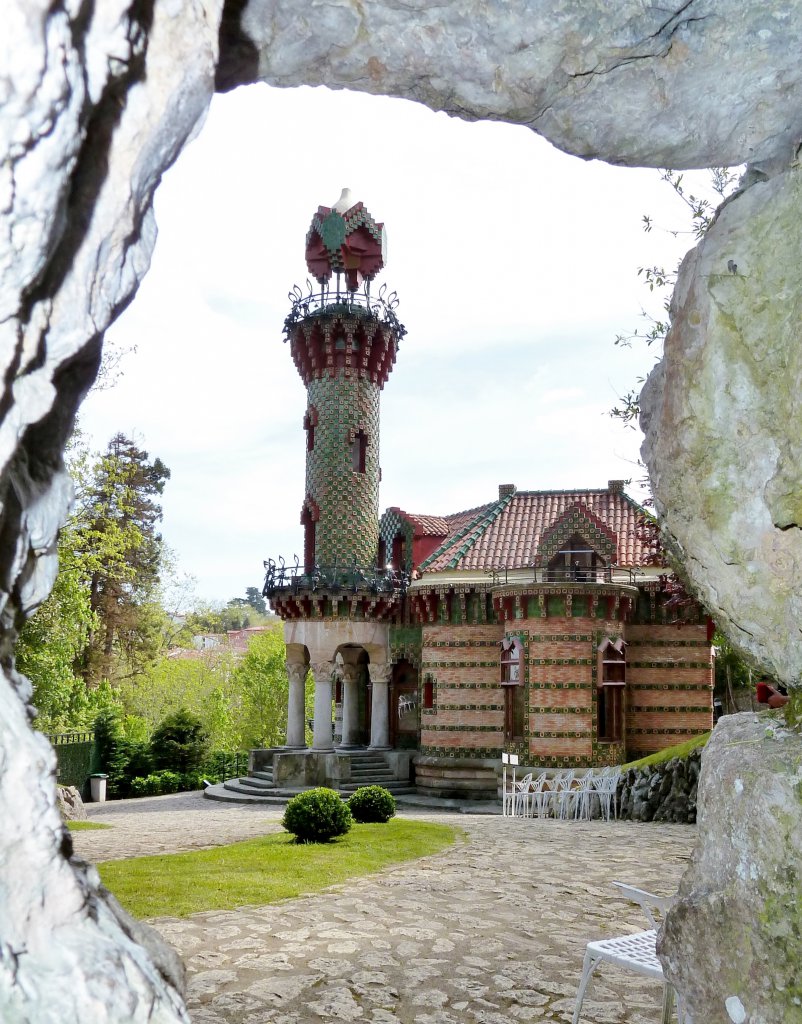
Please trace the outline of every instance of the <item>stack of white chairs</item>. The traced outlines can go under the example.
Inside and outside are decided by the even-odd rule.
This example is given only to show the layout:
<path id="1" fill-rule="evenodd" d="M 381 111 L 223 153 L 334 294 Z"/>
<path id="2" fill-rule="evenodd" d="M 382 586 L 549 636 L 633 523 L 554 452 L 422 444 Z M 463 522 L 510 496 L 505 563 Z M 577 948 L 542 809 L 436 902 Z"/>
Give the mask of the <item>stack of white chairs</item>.
<path id="1" fill-rule="evenodd" d="M 505 815 L 527 818 L 543 818 L 552 817 L 563 820 L 589 820 L 594 812 L 594 806 L 597 800 L 602 820 L 609 821 L 617 817 L 617 788 L 621 769 L 615 765 L 599 769 L 589 769 L 582 775 L 577 775 L 574 769 L 568 769 L 552 774 L 544 770 L 535 777 L 533 772 L 527 773 L 519 780 L 513 782 L 504 794 L 504 804 L 503 811 Z"/>

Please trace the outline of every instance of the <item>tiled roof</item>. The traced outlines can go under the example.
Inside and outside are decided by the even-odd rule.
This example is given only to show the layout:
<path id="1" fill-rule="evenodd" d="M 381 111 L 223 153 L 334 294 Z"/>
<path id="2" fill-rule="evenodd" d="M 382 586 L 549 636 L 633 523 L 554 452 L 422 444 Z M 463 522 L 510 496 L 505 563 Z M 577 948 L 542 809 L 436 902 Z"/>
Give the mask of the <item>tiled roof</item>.
<path id="1" fill-rule="evenodd" d="M 633 567 L 647 564 L 653 559 L 654 551 L 644 527 L 648 517 L 641 507 L 625 494 L 604 489 L 565 491 L 520 491 L 484 506 L 444 518 L 451 527 L 447 539 L 419 568 L 422 573 L 452 570 L 485 570 L 501 568 L 523 568 L 537 564 L 541 538 L 572 506 L 588 512 L 588 521 L 616 541 L 618 566 Z"/>
<path id="2" fill-rule="evenodd" d="M 390 508 L 386 512 L 395 512 L 413 526 L 413 534 L 416 538 L 425 536 L 442 537 L 447 537 L 460 530 L 478 515 L 490 509 L 493 503 L 446 516 L 437 516 L 409 513 L 397 507 Z"/>

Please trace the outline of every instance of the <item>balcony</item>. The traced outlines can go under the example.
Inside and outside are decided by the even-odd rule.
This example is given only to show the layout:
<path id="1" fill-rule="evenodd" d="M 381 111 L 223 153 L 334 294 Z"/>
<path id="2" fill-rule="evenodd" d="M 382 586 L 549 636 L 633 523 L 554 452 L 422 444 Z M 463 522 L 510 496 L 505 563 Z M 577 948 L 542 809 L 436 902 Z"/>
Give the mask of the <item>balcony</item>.
<path id="1" fill-rule="evenodd" d="M 594 566 L 538 567 L 514 568 L 500 567 L 487 572 L 492 587 L 511 585 L 576 585 L 591 584 L 595 585 L 612 584 L 631 586 L 637 586 L 638 578 L 644 575 L 641 570 L 611 565 L 598 565 Z"/>
<path id="2" fill-rule="evenodd" d="M 305 594 L 324 593 L 332 597 L 352 595 L 361 595 L 401 597 L 405 594 L 410 578 L 408 574 L 391 568 L 382 569 L 377 566 L 360 566 L 355 563 L 345 567 L 334 565 L 315 565 L 307 572 L 296 557 L 293 564 L 287 565 L 282 557 L 275 561 L 271 559 L 264 562 L 266 574 L 262 595 L 269 599 Z"/>

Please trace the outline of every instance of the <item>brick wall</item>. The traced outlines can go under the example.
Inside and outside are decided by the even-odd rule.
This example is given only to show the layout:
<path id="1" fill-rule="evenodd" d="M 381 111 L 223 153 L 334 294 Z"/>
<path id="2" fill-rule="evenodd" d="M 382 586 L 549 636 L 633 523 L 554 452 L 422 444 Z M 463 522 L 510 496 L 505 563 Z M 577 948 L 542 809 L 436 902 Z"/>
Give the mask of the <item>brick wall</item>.
<path id="1" fill-rule="evenodd" d="M 500 641 L 503 634 L 500 626 L 486 625 L 462 626 L 447 624 L 423 624 L 422 632 L 421 677 L 423 682 L 430 675 L 435 683 L 435 708 L 421 710 L 421 752 L 430 755 L 444 754 L 492 757 L 499 756 L 503 740 L 503 695 L 500 685 Z"/>
<path id="2" fill-rule="evenodd" d="M 628 643 L 627 658 L 627 749 L 630 759 L 648 754 L 691 738 L 712 728 L 713 721 L 712 708 L 713 662 L 705 625 L 634 625 L 627 627 L 626 634 Z"/>

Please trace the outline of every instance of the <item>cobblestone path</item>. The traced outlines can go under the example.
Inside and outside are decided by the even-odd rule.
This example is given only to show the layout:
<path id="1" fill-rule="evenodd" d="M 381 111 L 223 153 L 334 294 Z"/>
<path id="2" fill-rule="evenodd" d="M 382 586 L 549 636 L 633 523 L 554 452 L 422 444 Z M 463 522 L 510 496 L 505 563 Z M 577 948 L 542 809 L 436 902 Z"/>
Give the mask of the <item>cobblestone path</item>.
<path id="1" fill-rule="evenodd" d="M 366 1024 L 500 1024 L 522 1021 L 570 1021 L 586 941 L 646 927 L 639 909 L 618 898 L 609 884 L 617 878 L 665 894 L 675 889 L 694 842 L 695 828 L 675 825 L 525 821 L 475 815 L 426 813 L 420 816 L 450 822 L 466 833 L 456 846 L 442 853 L 275 906 L 198 914 L 184 920 L 159 918 L 152 923 L 181 952 L 188 969 L 188 999 L 194 1024 L 299 1024 L 307 1022 L 357 1021 Z M 91 819 L 114 824 L 113 830 L 74 834 L 77 852 L 93 860 L 215 845 L 278 829 L 281 811 L 262 807 L 216 805 L 194 794 L 92 806 Z M 660 1019 L 661 984 L 603 966 L 585 1001 L 581 1024 L 656 1024 Z"/>

